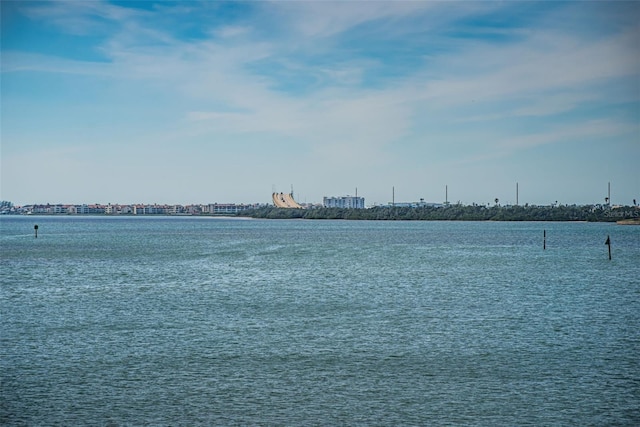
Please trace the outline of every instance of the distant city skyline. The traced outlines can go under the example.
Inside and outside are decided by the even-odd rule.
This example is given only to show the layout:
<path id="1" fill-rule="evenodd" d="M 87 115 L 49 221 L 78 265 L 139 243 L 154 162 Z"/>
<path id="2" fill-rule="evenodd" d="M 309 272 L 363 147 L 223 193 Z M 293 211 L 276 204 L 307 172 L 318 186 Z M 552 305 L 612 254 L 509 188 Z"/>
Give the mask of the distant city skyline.
<path id="1" fill-rule="evenodd" d="M 298 203 L 322 203 L 323 198 L 359 194 L 371 205 L 395 201 L 461 202 L 515 204 L 517 182 L 519 204 L 603 204 L 611 182 L 611 204 L 631 205 L 640 194 L 640 2 L 200 2 L 0 1 L 1 27 L 0 199 L 19 205 L 38 203 L 160 203 L 186 205 L 199 202 L 270 203 L 272 191 L 289 192 L 292 184 Z"/>

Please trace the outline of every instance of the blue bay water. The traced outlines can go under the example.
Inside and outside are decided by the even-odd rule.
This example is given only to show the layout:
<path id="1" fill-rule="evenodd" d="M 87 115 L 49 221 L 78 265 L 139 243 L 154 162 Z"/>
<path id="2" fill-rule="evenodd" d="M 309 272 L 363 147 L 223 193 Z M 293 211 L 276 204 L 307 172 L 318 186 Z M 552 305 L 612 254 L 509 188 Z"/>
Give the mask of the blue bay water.
<path id="1" fill-rule="evenodd" d="M 177 217 L 1 217 L 0 222 L 0 319 L 0 424 L 9 425 L 640 425 L 640 227 L 584 223 L 494 222 L 296 221 Z M 611 235 L 613 260 L 609 261 L 604 240 Z M 542 250 L 542 231 L 547 231 L 547 250 Z M 33 236 L 33 224 L 39 224 L 38 239 Z"/>

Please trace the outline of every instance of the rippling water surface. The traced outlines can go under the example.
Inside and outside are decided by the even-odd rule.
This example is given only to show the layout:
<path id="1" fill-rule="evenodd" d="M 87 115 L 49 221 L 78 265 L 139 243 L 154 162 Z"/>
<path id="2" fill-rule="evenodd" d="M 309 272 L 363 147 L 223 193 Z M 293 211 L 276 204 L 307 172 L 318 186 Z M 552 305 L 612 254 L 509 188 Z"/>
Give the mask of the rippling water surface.
<path id="1" fill-rule="evenodd" d="M 640 227 L 579 223 L 291 221 L 206 218 L 70 217 L 1 217 L 0 284 L 0 424 L 13 425 L 640 425 Z M 609 262 L 604 240 L 610 234 L 614 258 Z M 547 249 L 542 251 L 542 233 L 547 230 Z M 37 240 L 32 234 L 35 223 L 40 226 Z"/>

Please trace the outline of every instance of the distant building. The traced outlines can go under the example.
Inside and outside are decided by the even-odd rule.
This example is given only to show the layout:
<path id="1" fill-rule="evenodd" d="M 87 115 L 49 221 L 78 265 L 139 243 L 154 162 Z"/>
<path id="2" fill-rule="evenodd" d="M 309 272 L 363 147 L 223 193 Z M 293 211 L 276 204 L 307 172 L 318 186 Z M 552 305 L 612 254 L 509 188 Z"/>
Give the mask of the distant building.
<path id="1" fill-rule="evenodd" d="M 56 214 L 63 214 L 68 213 L 67 207 L 63 205 L 59 204 L 57 204 L 52 207 L 51 213 Z"/>
<path id="2" fill-rule="evenodd" d="M 430 207 L 443 207 L 444 205 L 440 203 L 425 202 L 424 199 L 421 198 L 419 202 L 389 202 L 388 205 L 390 207 L 407 207 L 411 208 Z"/>
<path id="3" fill-rule="evenodd" d="M 323 197 L 323 206 L 329 208 L 348 208 L 363 209 L 365 206 L 365 201 L 363 197 L 351 196 L 343 196 L 339 197 Z"/>
<path id="4" fill-rule="evenodd" d="M 24 214 L 79 215 L 95 214 L 112 215 L 126 214 L 129 215 L 193 215 L 210 214 L 214 215 L 235 214 L 243 211 L 260 207 L 260 204 L 242 204 L 226 203 L 222 204 L 218 203 L 198 205 L 193 205 L 181 206 L 183 205 L 155 204 L 151 205 L 143 204 L 123 205 L 110 203 L 106 205 L 98 204 L 79 204 L 75 205 L 51 204 L 26 205 L 15 209 L 7 202 L 0 205 L 0 214 L 6 214 L 12 212 Z"/>
<path id="5" fill-rule="evenodd" d="M 224 214 L 235 214 L 242 211 L 254 208 L 256 205 L 248 205 L 240 204 L 240 205 L 232 203 L 216 203 L 208 205 L 208 209 L 206 211 L 211 214 L 221 215 Z"/>

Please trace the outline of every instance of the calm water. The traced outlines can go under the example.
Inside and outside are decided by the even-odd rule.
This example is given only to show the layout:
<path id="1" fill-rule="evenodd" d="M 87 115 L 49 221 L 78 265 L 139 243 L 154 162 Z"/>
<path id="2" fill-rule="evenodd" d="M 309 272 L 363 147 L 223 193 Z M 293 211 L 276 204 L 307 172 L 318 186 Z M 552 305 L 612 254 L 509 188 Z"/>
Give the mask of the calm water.
<path id="1" fill-rule="evenodd" d="M 0 317 L 0 424 L 11 425 L 494 425 L 640 425 L 640 227 L 579 223 L 277 221 L 202 218 L 1 217 Z M 611 234 L 614 260 L 609 261 L 604 240 Z M 547 251 L 542 250 L 542 230 L 547 229 Z M 33 224 L 39 224 L 38 239 L 33 238 Z"/>

